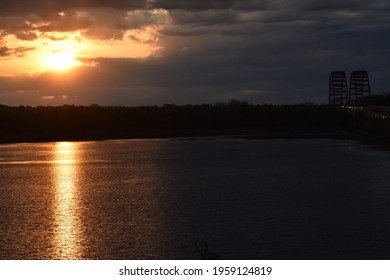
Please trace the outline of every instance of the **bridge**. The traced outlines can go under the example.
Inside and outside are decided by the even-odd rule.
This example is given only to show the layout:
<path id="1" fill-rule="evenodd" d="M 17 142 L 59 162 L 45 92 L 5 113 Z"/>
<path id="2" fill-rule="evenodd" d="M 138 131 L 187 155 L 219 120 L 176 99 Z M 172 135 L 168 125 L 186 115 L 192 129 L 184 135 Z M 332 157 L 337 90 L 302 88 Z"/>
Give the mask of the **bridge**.
<path id="1" fill-rule="evenodd" d="M 371 95 L 369 79 L 367 71 L 352 71 L 350 75 L 349 92 L 348 89 L 346 75 L 345 71 L 332 71 L 329 75 L 329 104 L 339 106 L 343 105 L 356 106 L 362 106 L 365 97 Z"/>

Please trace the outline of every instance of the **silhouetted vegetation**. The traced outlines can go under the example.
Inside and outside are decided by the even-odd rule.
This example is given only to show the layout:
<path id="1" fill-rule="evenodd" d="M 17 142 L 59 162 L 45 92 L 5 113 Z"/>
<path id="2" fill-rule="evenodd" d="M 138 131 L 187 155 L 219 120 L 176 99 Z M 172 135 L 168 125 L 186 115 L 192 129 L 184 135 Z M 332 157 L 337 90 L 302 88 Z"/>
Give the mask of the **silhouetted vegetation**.
<path id="1" fill-rule="evenodd" d="M 367 108 L 371 109 L 371 111 L 363 110 L 354 112 L 350 112 L 353 117 L 353 125 L 350 127 L 363 138 L 370 141 L 378 142 L 382 142 L 388 145 L 390 138 L 390 115 L 382 112 L 378 113 L 373 109 L 376 109 L 369 106 Z"/>
<path id="2" fill-rule="evenodd" d="M 196 242 L 195 241 L 195 246 L 197 253 L 198 253 L 202 260 L 216 260 L 220 258 L 220 255 L 217 254 L 210 251 L 207 242 L 204 242 L 203 247 L 204 248 L 199 248 Z"/>
<path id="3" fill-rule="evenodd" d="M 244 102 L 233 100 L 228 103 L 177 106 L 173 104 L 168 104 L 160 106 L 118 107 L 102 107 L 97 105 L 85 106 L 66 105 L 54 107 L 50 106 L 42 106 L 34 107 L 26 106 L 12 107 L 0 105 L 0 130 L 1 134 L 0 141 L 7 142 L 100 139 L 147 137 L 172 137 L 207 136 L 228 134 L 233 135 L 241 134 L 263 137 L 309 137 L 318 134 L 338 134 L 343 130 L 356 128 L 356 117 L 347 111 L 334 108 L 324 105 L 286 105 L 282 106 L 266 105 L 254 105 Z"/>
<path id="4" fill-rule="evenodd" d="M 388 106 L 390 106 L 390 92 L 386 92 L 381 94 L 373 95 L 366 97 L 365 98 L 365 104 L 368 105 Z"/>

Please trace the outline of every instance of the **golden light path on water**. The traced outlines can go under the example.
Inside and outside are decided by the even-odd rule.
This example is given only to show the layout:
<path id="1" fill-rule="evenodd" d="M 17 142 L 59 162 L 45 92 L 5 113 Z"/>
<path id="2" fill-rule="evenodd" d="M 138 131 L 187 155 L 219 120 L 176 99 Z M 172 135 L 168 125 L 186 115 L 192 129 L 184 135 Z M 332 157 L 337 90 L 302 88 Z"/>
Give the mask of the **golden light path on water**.
<path id="1" fill-rule="evenodd" d="M 77 152 L 77 143 L 65 142 L 60 142 L 55 144 L 54 155 L 54 166 L 53 170 L 55 175 L 55 202 L 54 206 L 55 224 L 54 244 L 55 252 L 54 259 L 78 259 L 82 258 L 81 237 L 81 223 L 79 218 L 78 191 L 79 193 L 77 182 L 78 165 Z"/>

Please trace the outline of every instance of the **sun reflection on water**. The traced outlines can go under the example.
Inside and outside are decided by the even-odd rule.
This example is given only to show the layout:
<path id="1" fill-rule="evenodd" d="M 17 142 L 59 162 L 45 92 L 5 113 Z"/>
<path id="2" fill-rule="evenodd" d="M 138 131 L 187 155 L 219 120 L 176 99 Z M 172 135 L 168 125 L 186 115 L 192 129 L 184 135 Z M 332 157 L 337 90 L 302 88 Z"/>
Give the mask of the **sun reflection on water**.
<path id="1" fill-rule="evenodd" d="M 56 227 L 54 240 L 55 254 L 55 258 L 60 259 L 81 259 L 81 226 L 79 218 L 78 194 L 77 177 L 78 168 L 77 151 L 77 144 L 69 142 L 60 142 L 55 145 L 55 158 L 54 162 L 55 184 L 55 220 L 55 227 Z"/>

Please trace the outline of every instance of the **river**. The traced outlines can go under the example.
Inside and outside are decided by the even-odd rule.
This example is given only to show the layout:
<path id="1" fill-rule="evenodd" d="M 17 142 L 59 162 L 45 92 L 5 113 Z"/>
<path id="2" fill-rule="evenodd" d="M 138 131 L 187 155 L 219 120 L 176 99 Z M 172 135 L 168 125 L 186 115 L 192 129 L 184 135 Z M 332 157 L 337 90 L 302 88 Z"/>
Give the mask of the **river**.
<path id="1" fill-rule="evenodd" d="M 267 140 L 220 138 L 196 139 L 148 139 L 87 142 L 69 142 L 6 144 L 0 145 L 0 259 L 200 259 L 195 243 L 201 248 L 206 241 L 210 250 L 224 259 L 390 259 L 390 153 L 349 140 L 315 139 L 288 140 L 284 139 Z"/>

